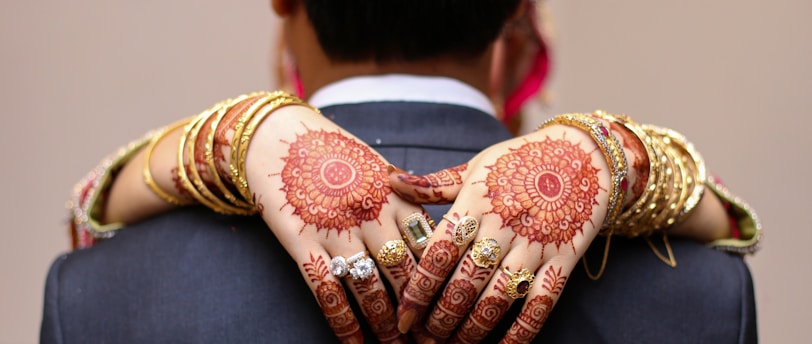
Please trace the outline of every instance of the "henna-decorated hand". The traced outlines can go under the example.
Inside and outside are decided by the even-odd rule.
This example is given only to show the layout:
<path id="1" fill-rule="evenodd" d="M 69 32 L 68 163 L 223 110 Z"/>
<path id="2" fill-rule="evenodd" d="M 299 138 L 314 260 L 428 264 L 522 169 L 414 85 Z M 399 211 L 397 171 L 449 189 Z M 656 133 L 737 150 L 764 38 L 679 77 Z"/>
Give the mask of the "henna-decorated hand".
<path id="1" fill-rule="evenodd" d="M 388 241 L 402 239 L 397 222 L 410 214 L 423 211 L 420 207 L 405 201 L 392 192 L 388 179 L 387 164 L 382 157 L 368 146 L 323 117 L 304 107 L 292 106 L 281 109 L 265 120 L 255 133 L 248 150 L 246 164 L 248 182 L 260 213 L 287 251 L 299 265 L 302 274 L 310 286 L 330 325 L 342 341 L 357 343 L 364 342 L 359 322 L 351 310 L 345 287 L 351 292 L 380 342 L 403 342 L 405 337 L 397 331 L 395 309 L 382 280 L 386 277 L 399 298 L 416 267 L 413 253 L 407 249 L 403 260 L 388 268 L 378 257 L 379 249 Z M 366 250 L 375 261 L 366 277 L 363 263 L 355 263 L 355 270 L 342 277 L 336 276 L 331 269 L 332 257 L 348 258 Z M 279 278 L 296 278 L 290 275 Z"/>
<path id="2" fill-rule="evenodd" d="M 573 268 L 598 232 L 607 213 L 610 185 L 610 171 L 601 151 L 589 135 L 579 129 L 557 125 L 492 146 L 472 159 L 468 164 L 424 176 L 413 176 L 397 170 L 389 176 L 396 193 L 419 203 L 445 203 L 456 199 L 450 211 L 438 225 L 405 291 L 398 309 L 399 327 L 402 333 L 411 329 L 428 341 L 451 339 L 455 342 L 478 342 L 493 329 L 517 297 L 527 299 L 519 316 L 502 342 L 528 342 L 537 334 L 558 298 Z M 454 174 L 459 183 L 440 185 L 436 174 Z M 466 240 L 466 232 L 459 229 L 476 222 L 479 228 Z M 449 278 L 438 302 L 430 309 L 430 301 Z M 635 174 L 630 173 L 630 183 L 634 182 Z"/>

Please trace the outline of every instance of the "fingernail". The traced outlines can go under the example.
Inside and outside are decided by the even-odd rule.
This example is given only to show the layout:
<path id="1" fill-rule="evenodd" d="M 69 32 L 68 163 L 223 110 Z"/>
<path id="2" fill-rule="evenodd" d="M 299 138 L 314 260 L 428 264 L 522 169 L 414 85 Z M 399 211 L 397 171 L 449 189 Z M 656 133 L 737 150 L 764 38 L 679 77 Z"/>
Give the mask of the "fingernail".
<path id="1" fill-rule="evenodd" d="M 435 339 L 431 338 L 427 338 L 424 343 L 427 344 L 435 344 L 438 342 Z"/>
<path id="2" fill-rule="evenodd" d="M 387 167 L 388 172 L 389 174 L 396 173 L 405 173 L 407 172 L 391 164 L 390 163 Z"/>
<path id="3" fill-rule="evenodd" d="M 404 334 L 409 331 L 414 321 L 417 314 L 415 310 L 409 310 L 402 314 L 398 323 L 398 328 L 400 332 Z"/>

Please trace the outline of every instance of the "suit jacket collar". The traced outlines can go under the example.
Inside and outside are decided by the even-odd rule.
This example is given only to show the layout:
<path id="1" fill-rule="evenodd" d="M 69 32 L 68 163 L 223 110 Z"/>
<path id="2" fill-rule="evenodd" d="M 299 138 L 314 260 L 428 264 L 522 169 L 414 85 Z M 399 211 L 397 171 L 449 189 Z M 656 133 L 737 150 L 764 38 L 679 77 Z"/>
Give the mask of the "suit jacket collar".
<path id="1" fill-rule="evenodd" d="M 311 104 L 320 108 L 337 105 L 376 102 L 416 102 L 446 104 L 469 107 L 491 115 L 495 114 L 493 105 L 485 95 L 473 87 L 458 80 L 444 77 L 397 74 L 389 74 L 387 75 L 361 76 L 349 78 L 332 83 L 316 91 L 307 101 Z"/>

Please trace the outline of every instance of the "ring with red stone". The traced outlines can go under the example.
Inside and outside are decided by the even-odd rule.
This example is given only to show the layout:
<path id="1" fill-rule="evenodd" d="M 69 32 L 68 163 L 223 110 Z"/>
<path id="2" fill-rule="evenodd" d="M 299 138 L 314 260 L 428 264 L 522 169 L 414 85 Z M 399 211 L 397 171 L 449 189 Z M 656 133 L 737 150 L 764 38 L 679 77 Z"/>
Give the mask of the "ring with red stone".
<path id="1" fill-rule="evenodd" d="M 455 245 L 460 246 L 466 245 L 468 243 L 473 239 L 478 229 L 478 221 L 474 218 L 470 216 L 463 216 L 459 221 L 455 221 L 448 216 L 449 215 L 444 215 L 442 218 L 450 222 L 454 225 L 454 231 L 453 236 Z"/>
<path id="2" fill-rule="evenodd" d="M 510 272 L 506 267 L 502 267 L 502 272 L 510 278 L 506 284 L 506 292 L 511 298 L 516 299 L 525 297 L 534 283 L 535 275 L 528 270 L 524 268 L 515 273 Z"/>
<path id="3" fill-rule="evenodd" d="M 476 266 L 484 268 L 488 268 L 497 264 L 501 251 L 501 247 L 495 239 L 486 237 L 474 243 L 473 247 L 470 254 L 473 261 Z"/>

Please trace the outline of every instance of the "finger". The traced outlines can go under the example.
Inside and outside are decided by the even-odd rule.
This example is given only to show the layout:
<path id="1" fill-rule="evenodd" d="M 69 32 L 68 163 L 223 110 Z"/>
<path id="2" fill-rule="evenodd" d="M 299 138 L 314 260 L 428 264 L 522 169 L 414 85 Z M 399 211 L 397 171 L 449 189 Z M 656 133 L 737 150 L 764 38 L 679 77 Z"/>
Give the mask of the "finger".
<path id="1" fill-rule="evenodd" d="M 456 198 L 467 176 L 468 163 L 420 176 L 412 175 L 391 165 L 389 167 L 389 175 L 390 183 L 394 191 L 400 196 L 414 203 L 427 204 L 445 204 L 453 202 Z"/>
<path id="2" fill-rule="evenodd" d="M 500 223 L 488 223 L 483 219 L 482 228 L 479 232 L 479 237 L 466 252 L 457 268 L 447 284 L 441 296 L 435 304 L 429 315 L 425 326 L 426 334 L 439 341 L 443 341 L 449 337 L 467 315 L 483 290 L 489 283 L 497 269 L 502 257 L 507 254 L 508 244 L 503 251 L 500 242 L 510 243 L 510 235 L 503 231 L 495 231 L 491 233 L 495 237 L 485 236 L 486 228 L 499 228 Z"/>
<path id="3" fill-rule="evenodd" d="M 536 277 L 537 281 L 528 294 L 527 300 L 522 308 L 521 312 L 508 331 L 500 343 L 527 343 L 533 340 L 543 326 L 559 297 L 573 268 L 574 264 L 573 260 L 566 260 L 566 264 L 559 264 L 559 260 L 551 260 L 539 269 Z"/>
<path id="4" fill-rule="evenodd" d="M 329 324 L 338 338 L 344 343 L 363 343 L 364 339 L 359 322 L 353 313 L 345 291 L 340 281 L 329 272 L 330 257 L 322 248 L 306 253 L 304 257 L 297 257 L 297 262 L 301 262 L 300 270 L 311 289 Z"/>
<path id="5" fill-rule="evenodd" d="M 391 221 L 385 223 L 377 228 L 363 229 L 364 241 L 370 251 L 372 257 L 376 260 L 378 268 L 395 292 L 397 298 L 400 299 L 407 284 L 410 278 L 417 268 L 416 259 L 409 247 L 408 240 L 404 240 L 399 229 L 399 224 Z M 404 209 L 398 213 L 408 213 L 409 209 Z M 417 211 L 411 214 L 416 214 L 421 215 Z"/>
<path id="6" fill-rule="evenodd" d="M 515 300 L 509 297 L 504 291 L 504 286 L 507 281 L 507 277 L 501 272 L 497 271 L 491 281 L 491 284 L 487 287 L 474 307 L 460 327 L 455 333 L 451 341 L 453 343 L 479 343 L 494 329 L 506 313 Z"/>
<path id="7" fill-rule="evenodd" d="M 457 265 L 461 254 L 467 247 L 468 242 L 455 242 L 455 231 L 460 227 L 449 220 L 458 221 L 463 220 L 468 215 L 462 215 L 457 212 L 452 212 L 448 217 L 444 216 L 433 235 L 426 250 L 421 258 L 416 271 L 408 283 L 401 299 L 401 303 L 398 309 L 398 327 L 402 334 L 413 328 L 418 329 L 429 304 L 444 283 L 445 279 Z M 475 232 L 469 234 L 472 238 Z"/>
<path id="8" fill-rule="evenodd" d="M 532 273 L 542 264 L 540 257 L 542 256 L 541 245 L 528 245 L 523 239 L 516 242 L 509 231 L 501 230 L 495 234 L 504 245 L 515 245 L 505 255 L 489 284 L 480 295 L 476 304 L 455 335 L 454 342 L 480 342 L 495 327 L 516 299 L 521 299 L 527 294 L 535 281 L 535 277 Z"/>
<path id="9" fill-rule="evenodd" d="M 426 335 L 431 337 L 438 341 L 443 341 L 449 337 L 468 313 L 475 302 L 479 294 L 486 285 L 495 271 L 495 267 L 485 268 L 476 266 L 470 255 L 470 249 L 463 258 L 454 275 L 449 281 L 440 297 L 429 315 L 425 325 Z"/>
<path id="10" fill-rule="evenodd" d="M 354 276 L 349 276 L 345 277 L 348 286 L 355 298 L 366 319 L 367 323 L 380 342 L 391 342 L 398 341 L 402 335 L 397 328 L 395 313 L 395 309 L 391 301 L 377 269 L 373 269 L 371 276 L 364 278 L 357 278 Z"/>

